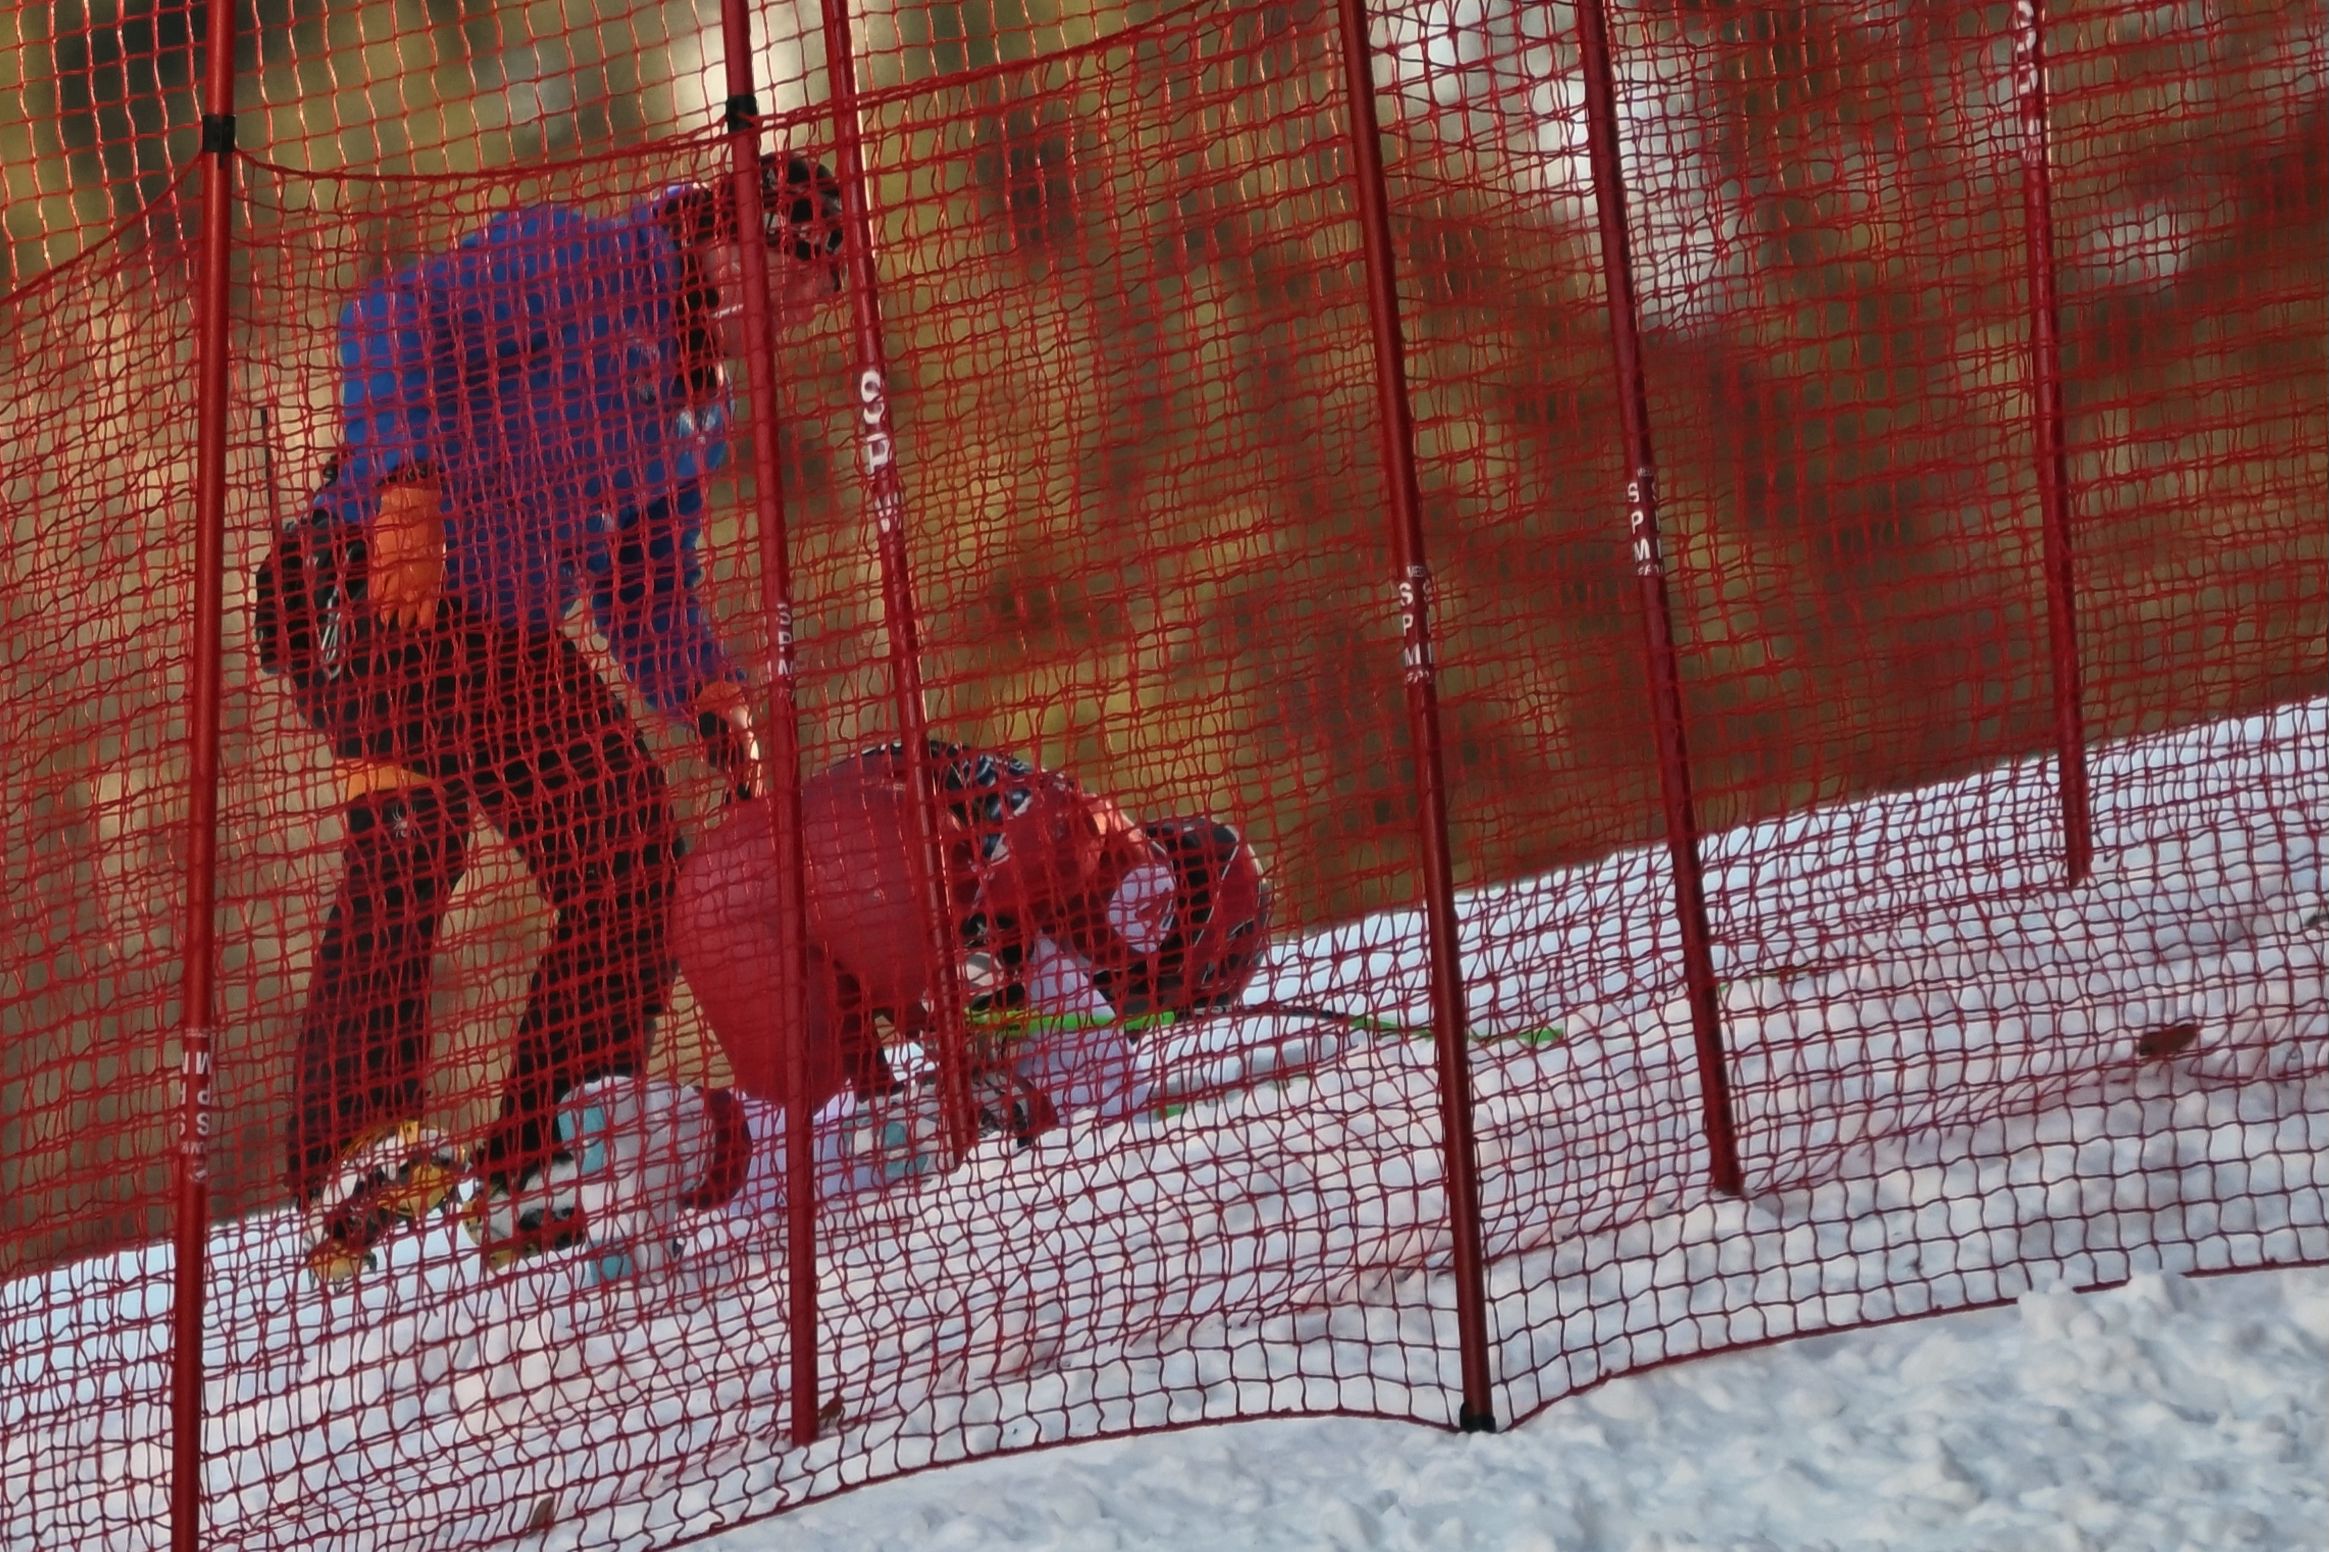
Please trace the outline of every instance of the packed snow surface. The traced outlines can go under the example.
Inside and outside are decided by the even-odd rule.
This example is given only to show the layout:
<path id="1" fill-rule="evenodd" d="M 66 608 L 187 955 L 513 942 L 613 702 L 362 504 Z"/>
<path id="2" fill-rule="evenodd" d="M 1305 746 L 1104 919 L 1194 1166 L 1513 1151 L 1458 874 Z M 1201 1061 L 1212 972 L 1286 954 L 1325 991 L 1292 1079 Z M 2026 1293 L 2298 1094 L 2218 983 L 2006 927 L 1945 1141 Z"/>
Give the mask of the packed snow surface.
<path id="1" fill-rule="evenodd" d="M 1969 1552 L 2300 1552 L 2329 1546 L 2329 1271 L 2310 1269 L 2198 1280 L 2151 1272 L 2104 1293 L 2025 1292 L 2014 1308 L 1803 1340 L 1618 1379 L 1499 1436 L 1464 1436 L 1350 1419 L 1279 1420 L 1097 1443 L 973 1464 L 871 1488 L 707 1541 L 704 1552 L 853 1552 L 903 1546 L 922 1552 L 1176 1552 L 1207 1545 L 1257 1552 L 1699 1552 Z"/>
<path id="2" fill-rule="evenodd" d="M 1633 852 L 1461 901 L 1484 1197 L 1494 1410 L 1511 1435 L 1457 1440 L 1348 1421 L 1210 1431 L 1037 1456 L 846 1496 L 734 1547 L 877 1523 L 876 1544 L 1095 1544 L 1239 1523 L 1221 1504 L 1245 1504 L 1290 1545 L 1402 1545 L 1465 1529 L 1482 1545 L 1611 1547 L 2278 1546 L 2319 1519 L 2324 1284 L 2312 1273 L 2198 1283 L 2184 1273 L 2329 1260 L 2329 945 L 2319 860 L 2329 796 L 2329 701 L 2095 751 L 2095 877 L 2062 886 L 2051 768 L 2039 761 L 1709 837 L 1705 851 L 1746 1195 L 1709 1194 L 1689 1003 L 1682 997 L 1662 851 Z M 820 1222 L 821 1438 L 792 1450 L 781 1228 L 707 1214 L 668 1277 L 595 1284 L 573 1254 L 489 1274 L 450 1225 L 402 1237 L 378 1272 L 328 1296 L 303 1284 L 294 1224 L 281 1213 L 220 1227 L 209 1245 L 206 1476 L 211 1534 L 245 1548 L 461 1547 L 512 1538 L 546 1548 L 663 1544 L 919 1467 L 1107 1432 L 1310 1409 L 1452 1422 L 1461 1386 L 1431 1046 L 1396 1031 L 1428 1022 L 1413 920 L 1393 913 L 1282 946 L 1251 1009 L 1155 1041 L 1156 1079 L 1177 1105 L 1014 1152 L 997 1139 L 952 1174 L 828 1209 Z M 0 1288 L 0 1546 L 165 1545 L 169 1251 L 150 1246 Z M 1575 1391 L 1666 1359 L 1901 1316 L 2003 1302 L 2009 1309 L 1725 1358 Z M 1017 1473 L 1038 1473 L 1064 1497 L 939 1513 Z M 1292 1005 L 1364 1012 L 1369 1027 L 1282 1011 Z"/>

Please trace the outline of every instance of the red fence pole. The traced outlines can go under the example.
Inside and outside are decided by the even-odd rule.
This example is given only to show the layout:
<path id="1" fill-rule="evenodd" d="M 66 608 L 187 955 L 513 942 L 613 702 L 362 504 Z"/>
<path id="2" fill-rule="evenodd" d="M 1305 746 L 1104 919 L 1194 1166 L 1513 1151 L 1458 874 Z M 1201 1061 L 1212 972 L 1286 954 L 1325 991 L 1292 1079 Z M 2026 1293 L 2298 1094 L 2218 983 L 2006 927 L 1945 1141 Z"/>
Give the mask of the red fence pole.
<path id="1" fill-rule="evenodd" d="M 180 1010 L 181 1083 L 173 1231 L 170 1530 L 173 1552 L 197 1552 L 203 1529 L 204 1310 L 208 1211 L 207 1150 L 211 1131 L 217 833 L 219 812 L 226 450 L 229 401 L 229 287 L 233 182 L 235 13 L 232 0 L 212 0 L 208 7 L 202 128 L 203 186 L 196 317 L 197 451 L 194 538 L 194 612 L 187 698 L 189 722 L 189 803 Z"/>
<path id="2" fill-rule="evenodd" d="M 2015 0 L 2012 17 L 2025 220 L 2025 254 L 2030 316 L 2032 419 L 2041 507 L 2055 725 L 2066 875 L 2074 888 L 2088 879 L 2092 862 L 2092 828 L 2075 615 L 2076 595 L 2070 525 L 2057 295 L 2050 193 L 2050 143 L 2043 43 L 2044 0 Z"/>
<path id="3" fill-rule="evenodd" d="M 800 741 L 788 537 L 778 453 L 777 379 L 766 245 L 740 242 L 757 534 L 770 708 L 759 744 L 777 883 L 777 927 L 785 1028 L 805 1029 L 809 970 L 800 778 Z M 816 1438 L 820 1385 L 815 1170 L 806 1047 L 796 1039 L 786 1050 L 786 1179 L 787 1317 L 792 1441 L 800 1447 Z M 725 114 L 738 231 L 748 235 L 764 229 L 759 163 L 761 140 L 747 0 L 722 0 L 721 19 L 728 99 Z"/>
<path id="4" fill-rule="evenodd" d="M 1339 0 L 1344 94 L 1363 240 L 1377 390 L 1380 448 L 1391 499 L 1411 753 L 1418 800 L 1444 1174 L 1453 1243 L 1462 1385 L 1458 1424 L 1466 1432 L 1494 1431 L 1493 1382 L 1489 1365 L 1479 1182 L 1469 1055 L 1468 1011 L 1459 947 L 1431 621 L 1432 588 L 1422 525 L 1380 131 L 1374 102 L 1367 16 L 1362 0 Z"/>
<path id="5" fill-rule="evenodd" d="M 874 515 L 893 685 L 908 769 L 918 789 L 914 806 L 916 887 L 927 901 L 937 975 L 934 1016 L 945 1140 L 951 1163 L 959 1163 L 976 1137 L 969 1092 L 966 1023 L 958 970 L 957 926 L 948 896 L 936 774 L 930 759 L 918 613 L 906 540 L 906 509 L 887 394 L 887 368 L 847 0 L 823 0 L 822 13 L 827 68 L 836 139 L 836 162 L 848 228 L 846 253 L 856 332 L 856 429 L 863 490 Z"/>
<path id="6" fill-rule="evenodd" d="M 1643 606 L 1663 804 L 1701 1093 L 1702 1124 L 1709 1151 L 1711 1188 L 1733 1196 L 1743 1191 L 1725 1057 L 1685 733 L 1679 671 L 1658 521 L 1655 476 L 1615 103 L 1615 85 L 1603 0 L 1579 0 L 1577 11 L 1591 165 L 1624 438 L 1630 474 L 1626 495 L 1635 567 Z"/>

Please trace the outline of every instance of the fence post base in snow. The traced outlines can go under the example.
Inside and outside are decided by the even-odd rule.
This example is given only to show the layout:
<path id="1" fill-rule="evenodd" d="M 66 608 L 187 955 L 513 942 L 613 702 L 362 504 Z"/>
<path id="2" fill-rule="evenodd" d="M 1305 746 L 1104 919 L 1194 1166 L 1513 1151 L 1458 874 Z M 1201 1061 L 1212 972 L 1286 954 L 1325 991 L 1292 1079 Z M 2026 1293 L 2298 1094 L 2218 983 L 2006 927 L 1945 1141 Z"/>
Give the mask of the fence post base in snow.
<path id="1" fill-rule="evenodd" d="M 2076 624 L 2077 595 L 2068 498 L 2069 485 L 2051 204 L 2050 147 L 2043 40 L 2044 0 L 2016 0 L 2011 14 L 2025 225 L 2025 263 L 2030 331 L 2030 413 L 2040 500 L 2060 812 L 2066 882 L 2074 887 L 2085 883 L 2092 869 L 2092 824 Z"/>
<path id="2" fill-rule="evenodd" d="M 1636 576 L 1644 611 L 1644 634 L 1677 921 L 1701 1096 L 1702 1128 L 1709 1152 L 1709 1186 L 1720 1195 L 1743 1193 L 1711 946 L 1683 707 L 1656 495 L 1656 469 L 1650 430 L 1612 65 L 1604 0 L 1578 0 L 1577 13 L 1590 162 L 1629 480 L 1625 495 Z"/>
<path id="3" fill-rule="evenodd" d="M 1429 959 L 1443 1167 L 1452 1242 L 1463 1387 L 1461 1413 L 1466 1431 L 1493 1414 L 1479 1177 L 1471 1078 L 1469 1017 L 1459 943 L 1432 627 L 1433 588 L 1426 556 L 1415 462 L 1413 416 L 1406 379 L 1380 130 L 1374 102 L 1368 15 L 1362 0 L 1340 0 L 1343 94 L 1364 249 L 1381 456 L 1390 499 L 1410 750 L 1415 779 Z"/>
<path id="4" fill-rule="evenodd" d="M 194 533 L 194 601 L 186 695 L 188 711 L 188 806 L 180 993 L 179 1128 L 175 1158 L 170 1394 L 171 1428 L 169 1533 L 173 1552 L 197 1552 L 203 1539 L 204 1483 L 205 1300 L 208 1265 L 209 1149 L 214 1123 L 214 1030 L 225 587 L 224 582 L 234 149 L 235 8 L 230 0 L 215 0 L 208 6 L 201 150 L 203 193 L 195 322 L 197 449 Z"/>
<path id="5" fill-rule="evenodd" d="M 800 751 L 789 542 L 778 457 L 777 388 L 767 251 L 763 244 L 742 243 L 737 251 L 744 275 L 747 383 L 750 388 L 753 472 L 769 714 L 760 742 L 762 785 L 767 797 L 770 856 L 777 880 L 777 936 L 783 1001 L 791 1028 L 806 1027 L 809 967 L 800 788 Z M 786 1312 L 790 1439 L 796 1448 L 814 1442 L 819 1426 L 822 1355 L 818 1327 L 817 1202 L 805 1047 L 795 1040 L 786 1051 Z M 722 122 L 728 133 L 732 187 L 740 231 L 762 230 L 761 131 L 753 82 L 750 22 L 745 0 L 724 0 L 721 17 L 728 95 Z"/>

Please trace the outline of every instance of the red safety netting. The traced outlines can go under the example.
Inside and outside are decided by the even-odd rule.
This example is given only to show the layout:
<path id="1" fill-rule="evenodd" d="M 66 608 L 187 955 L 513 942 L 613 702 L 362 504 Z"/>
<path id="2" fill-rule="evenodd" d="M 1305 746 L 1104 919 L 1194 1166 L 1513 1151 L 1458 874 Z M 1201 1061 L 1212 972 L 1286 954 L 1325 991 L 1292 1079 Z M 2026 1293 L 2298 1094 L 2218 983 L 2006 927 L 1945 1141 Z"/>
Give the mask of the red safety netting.
<path id="1" fill-rule="evenodd" d="M 559 1526 L 576 1546 L 661 1546 L 913 1468 L 1069 1439 L 1292 1411 L 1506 1426 L 1606 1376 L 1743 1343 L 1982 1304 L 2049 1282 L 2329 1260 L 2329 994 L 2320 855 L 2328 779 L 2328 121 L 2319 17 L 2280 5 L 1378 5 L 1358 65 L 1328 4 L 759 6 L 739 39 L 715 4 L 184 6 L 92 0 L 12 12 L 0 433 L 0 810 L 0 1477 L 0 1538 L 122 1546 L 479 1547 Z M 1388 389 L 1348 81 L 1371 70 L 1402 378 Z M 737 128 L 769 162 L 766 353 L 756 356 L 731 229 Z M 221 520 L 216 789 L 205 778 L 199 533 Z M 200 369 L 223 349 L 221 484 L 203 488 Z M 185 1008 L 199 880 L 216 892 L 206 1006 Z M 232 150 L 200 71 L 232 15 Z M 197 282 L 225 264 L 225 328 L 205 336 Z M 204 251 L 203 200 L 230 184 L 225 250 Z M 199 1309 L 171 1291 L 186 1254 L 206 1277 Z M 215 852 L 188 831 L 216 790 Z"/>

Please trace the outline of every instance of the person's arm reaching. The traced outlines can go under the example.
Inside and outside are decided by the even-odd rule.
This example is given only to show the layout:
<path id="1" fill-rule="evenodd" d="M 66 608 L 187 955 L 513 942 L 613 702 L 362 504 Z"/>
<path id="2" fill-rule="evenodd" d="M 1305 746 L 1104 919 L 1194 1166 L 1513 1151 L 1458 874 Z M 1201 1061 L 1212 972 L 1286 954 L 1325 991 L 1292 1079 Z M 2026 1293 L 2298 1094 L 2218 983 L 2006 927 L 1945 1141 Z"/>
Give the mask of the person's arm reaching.
<path id="1" fill-rule="evenodd" d="M 720 646 L 699 598 L 702 570 L 697 551 L 702 496 L 698 487 L 685 486 L 675 495 L 622 514 L 609 544 L 591 551 L 592 609 L 615 655 L 646 700 L 659 711 L 688 721 L 703 739 L 706 757 L 739 798 L 758 791 L 758 748 L 743 677 Z"/>

